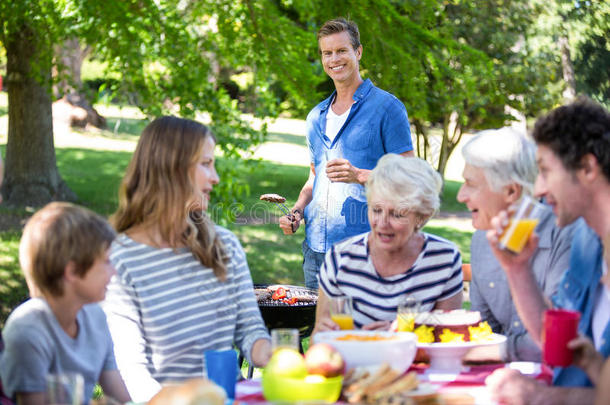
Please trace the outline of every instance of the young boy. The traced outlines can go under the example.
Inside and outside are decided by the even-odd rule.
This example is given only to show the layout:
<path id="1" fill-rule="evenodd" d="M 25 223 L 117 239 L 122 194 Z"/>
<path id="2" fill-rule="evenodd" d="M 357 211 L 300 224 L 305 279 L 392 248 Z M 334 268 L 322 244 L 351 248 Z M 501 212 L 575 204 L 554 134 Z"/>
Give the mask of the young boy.
<path id="1" fill-rule="evenodd" d="M 109 260 L 109 247 L 115 236 L 114 232 L 104 219 L 87 209 L 70 204 L 53 202 L 49 204 L 35 214 L 28 222 L 24 230 L 20 245 L 20 262 L 32 298 L 15 309 L 9 317 L 2 333 L 5 347 L 0 356 L 0 377 L 5 393 L 19 404 L 33 405 L 45 403 L 46 375 L 68 372 L 79 373 L 83 376 L 85 384 L 84 400 L 87 404 L 92 395 L 95 383 L 99 382 L 106 395 L 126 403 L 130 398 L 116 365 L 112 342 L 103 310 L 95 303 L 104 299 L 107 285 L 115 271 Z"/>

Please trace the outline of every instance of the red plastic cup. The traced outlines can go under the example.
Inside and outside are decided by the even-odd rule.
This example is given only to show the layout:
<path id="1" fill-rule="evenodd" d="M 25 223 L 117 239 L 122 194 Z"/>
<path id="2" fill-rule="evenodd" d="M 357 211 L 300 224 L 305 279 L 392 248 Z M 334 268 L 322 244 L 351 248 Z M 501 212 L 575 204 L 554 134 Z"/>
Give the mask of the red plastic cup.
<path id="1" fill-rule="evenodd" d="M 547 365 L 555 367 L 558 366 L 565 367 L 572 364 L 572 350 L 567 347 L 567 343 L 578 336 L 578 326 L 580 318 L 580 313 L 576 311 L 557 309 L 553 309 L 544 311 L 544 326 L 542 339 L 543 343 L 543 360 Z"/>

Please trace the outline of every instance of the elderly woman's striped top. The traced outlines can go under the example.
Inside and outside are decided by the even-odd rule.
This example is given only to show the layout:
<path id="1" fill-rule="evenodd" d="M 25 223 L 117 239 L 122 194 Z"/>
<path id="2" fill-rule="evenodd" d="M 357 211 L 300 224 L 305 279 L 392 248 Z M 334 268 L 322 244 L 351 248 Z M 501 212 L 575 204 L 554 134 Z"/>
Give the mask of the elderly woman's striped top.
<path id="1" fill-rule="evenodd" d="M 327 253 L 319 274 L 319 285 L 327 296 L 347 295 L 353 298 L 355 326 L 359 327 L 375 321 L 396 319 L 397 305 L 409 294 L 421 303 L 423 311 L 431 310 L 437 301 L 447 299 L 463 290 L 461 255 L 456 245 L 444 239 L 434 235 L 423 233 L 425 240 L 422 250 L 411 268 L 406 268 L 403 273 L 389 277 L 381 277 L 373 265 L 368 246 L 369 232 L 346 239 L 334 245 Z"/>

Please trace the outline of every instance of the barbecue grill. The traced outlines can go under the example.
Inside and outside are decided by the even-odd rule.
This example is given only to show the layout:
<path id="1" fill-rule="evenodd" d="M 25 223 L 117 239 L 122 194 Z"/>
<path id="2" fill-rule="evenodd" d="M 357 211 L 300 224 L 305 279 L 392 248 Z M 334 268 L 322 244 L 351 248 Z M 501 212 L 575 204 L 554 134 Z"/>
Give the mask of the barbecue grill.
<path id="1" fill-rule="evenodd" d="M 264 321 L 269 330 L 279 328 L 298 328 L 301 339 L 310 335 L 314 327 L 316 307 L 318 295 L 316 290 L 300 286 L 286 285 L 280 285 L 287 290 L 287 298 L 297 297 L 297 301 L 293 304 L 287 304 L 279 300 L 274 300 L 261 294 L 257 294 L 257 299 L 259 308 Z M 261 290 L 269 290 L 270 285 L 262 284 L 254 284 L 255 293 Z"/>
<path id="2" fill-rule="evenodd" d="M 254 289 L 257 296 L 257 302 L 263 319 L 268 330 L 279 328 L 294 328 L 299 330 L 300 339 L 299 340 L 300 352 L 304 352 L 300 341 L 310 335 L 314 327 L 315 319 L 316 307 L 318 295 L 316 290 L 300 286 L 286 285 L 255 284 Z M 283 287 L 286 291 L 287 299 L 296 298 L 296 302 L 292 304 L 288 304 L 280 300 L 275 300 L 271 298 L 271 292 L 277 287 Z M 248 378 L 252 377 L 253 368 L 250 366 L 248 372 Z"/>

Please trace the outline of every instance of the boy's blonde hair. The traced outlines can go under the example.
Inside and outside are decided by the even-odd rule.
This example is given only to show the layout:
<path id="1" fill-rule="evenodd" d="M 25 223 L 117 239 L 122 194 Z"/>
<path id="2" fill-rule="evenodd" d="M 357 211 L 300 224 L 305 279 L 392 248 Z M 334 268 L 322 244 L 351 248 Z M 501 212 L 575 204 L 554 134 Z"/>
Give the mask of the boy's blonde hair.
<path id="1" fill-rule="evenodd" d="M 20 243 L 19 252 L 19 260 L 31 293 L 36 290 L 55 296 L 63 296 L 62 280 L 67 265 L 71 262 L 75 265 L 76 274 L 83 277 L 92 266 L 95 260 L 105 252 L 115 238 L 115 232 L 101 216 L 85 208 L 64 202 L 52 202 L 34 214 L 26 224 Z"/>

